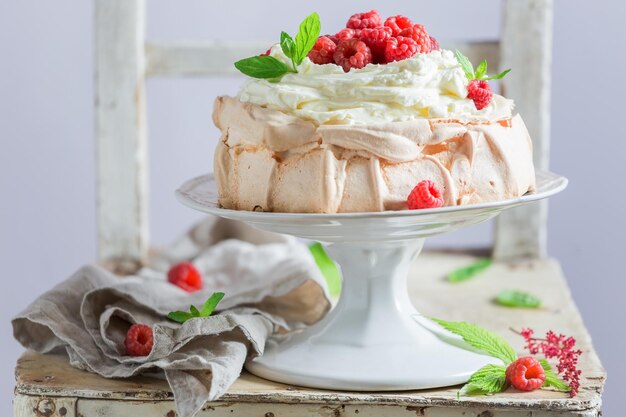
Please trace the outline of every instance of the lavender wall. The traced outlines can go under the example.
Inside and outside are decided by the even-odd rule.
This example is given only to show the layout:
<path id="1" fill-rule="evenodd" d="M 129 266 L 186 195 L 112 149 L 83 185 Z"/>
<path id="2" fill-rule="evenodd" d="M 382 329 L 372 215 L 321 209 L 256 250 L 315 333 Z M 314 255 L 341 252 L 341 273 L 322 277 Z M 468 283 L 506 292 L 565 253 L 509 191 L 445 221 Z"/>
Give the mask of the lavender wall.
<path id="1" fill-rule="evenodd" d="M 0 305 L 1 358 L 0 363 L 0 414 L 9 416 L 13 382 L 13 364 L 21 349 L 12 339 L 9 319 L 37 295 L 95 257 L 95 194 L 94 187 L 92 2 L 24 0 L 0 3 L 0 248 L 4 296 Z M 626 132 L 622 107 L 626 91 L 626 53 L 626 3 L 619 1 L 555 0 L 552 169 L 571 178 L 569 190 L 552 200 L 549 232 L 551 255 L 560 260 L 604 364 L 611 375 L 605 397 L 605 416 L 619 416 L 620 375 L 626 372 L 622 354 L 624 337 L 617 320 L 625 318 L 620 306 L 626 286 L 622 276 L 621 257 L 625 248 L 621 239 L 626 227 L 620 204 L 626 203 L 622 181 L 625 175 Z M 172 191 L 186 178 L 208 170 L 217 134 L 209 118 L 214 95 L 235 92 L 242 78 L 234 77 L 225 79 L 150 79 L 148 89 L 152 192 L 151 232 L 156 243 L 166 243 L 199 216 L 174 201 Z M 153 40 L 277 38 L 279 30 L 295 31 L 298 19 L 310 12 L 298 1 L 259 2 L 230 0 L 227 8 L 216 8 L 217 2 L 153 0 L 149 2 L 148 33 Z M 494 0 L 410 2 L 394 1 L 368 2 L 385 14 L 404 13 L 427 25 L 429 31 L 440 39 L 497 37 L 499 30 L 499 2 Z M 365 9 L 363 1 L 318 1 L 315 5 L 327 30 L 338 28 L 352 11 Z M 490 224 L 430 240 L 429 245 L 486 245 L 490 240 Z"/>

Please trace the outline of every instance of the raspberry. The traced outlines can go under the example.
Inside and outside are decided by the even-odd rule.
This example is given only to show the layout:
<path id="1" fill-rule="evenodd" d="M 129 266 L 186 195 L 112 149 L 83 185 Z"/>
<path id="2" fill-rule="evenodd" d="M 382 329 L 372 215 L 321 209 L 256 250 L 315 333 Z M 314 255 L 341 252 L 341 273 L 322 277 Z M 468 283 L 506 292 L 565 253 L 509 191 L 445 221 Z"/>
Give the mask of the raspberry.
<path id="1" fill-rule="evenodd" d="M 343 41 L 354 38 L 358 38 L 361 34 L 361 30 L 360 29 L 356 29 L 344 28 L 338 32 L 332 37 L 331 38 L 337 45 L 342 41 Z"/>
<path id="2" fill-rule="evenodd" d="M 413 24 L 411 20 L 407 17 L 400 15 L 390 17 L 385 20 L 384 25 L 392 29 L 392 36 L 398 36 L 400 32 L 404 29 L 411 27 Z"/>
<path id="3" fill-rule="evenodd" d="M 180 262 L 180 263 L 173 265 L 168 272 L 168 281 L 188 292 L 194 292 L 202 289 L 203 283 L 201 274 L 193 264 L 189 262 Z"/>
<path id="4" fill-rule="evenodd" d="M 467 88 L 468 92 L 467 98 L 473 100 L 475 105 L 478 110 L 481 110 L 487 106 L 491 102 L 492 96 L 492 92 L 490 86 L 487 81 L 483 80 L 471 80 L 468 84 Z"/>
<path id="5" fill-rule="evenodd" d="M 333 56 L 336 49 L 336 44 L 329 38 L 324 36 L 320 36 L 317 40 L 311 51 L 307 55 L 310 60 L 316 64 L 325 64 L 334 63 L 334 58 Z"/>
<path id="6" fill-rule="evenodd" d="M 407 37 L 413 39 L 417 43 L 418 47 L 417 53 L 429 53 L 431 49 L 431 44 L 430 37 L 422 24 L 416 24 L 408 28 L 402 30 L 398 36 Z"/>
<path id="7" fill-rule="evenodd" d="M 370 28 L 374 28 L 382 25 L 382 18 L 376 9 L 371 11 L 362 13 L 358 13 L 351 16 L 348 21 L 346 25 L 347 28 L 358 29 Z"/>
<path id="8" fill-rule="evenodd" d="M 359 38 L 361 41 L 365 42 L 372 52 L 374 63 L 385 63 L 384 53 L 386 44 L 391 37 L 392 29 L 385 26 L 381 26 L 376 28 L 372 28 L 362 29 Z"/>
<path id="9" fill-rule="evenodd" d="M 432 181 L 428 180 L 423 180 L 418 183 L 416 187 L 412 190 L 407 199 L 408 208 L 411 210 L 417 209 L 436 208 L 443 206 L 444 200 L 443 202 L 442 194 Z"/>
<path id="10" fill-rule="evenodd" d="M 413 39 L 406 37 L 398 36 L 400 37 L 393 37 L 388 40 L 385 49 L 385 60 L 387 63 L 395 61 L 403 60 L 411 57 L 415 55 L 418 51 L 418 45 Z"/>
<path id="11" fill-rule="evenodd" d="M 326 37 L 332 41 L 336 45 L 338 44 L 339 40 L 336 35 L 331 34 L 327 34 L 322 36 Z"/>
<path id="12" fill-rule="evenodd" d="M 334 56 L 335 63 L 341 66 L 346 73 L 352 68 L 362 68 L 366 65 L 372 62 L 373 59 L 371 50 L 365 43 L 357 39 L 349 39 L 342 42 L 337 46 Z"/>
<path id="13" fill-rule="evenodd" d="M 518 359 L 509 365 L 506 370 L 506 378 L 516 389 L 524 391 L 531 391 L 541 387 L 545 380 L 545 373 L 543 368 L 539 362 L 532 356 L 527 356 Z"/>
<path id="14" fill-rule="evenodd" d="M 131 356 L 148 356 L 152 350 L 154 340 L 152 327 L 142 324 L 132 324 L 128 330 L 125 340 L 125 345 L 126 353 Z"/>
<path id="15" fill-rule="evenodd" d="M 430 51 L 436 51 L 440 50 L 440 47 L 438 42 L 434 37 L 430 36 Z"/>

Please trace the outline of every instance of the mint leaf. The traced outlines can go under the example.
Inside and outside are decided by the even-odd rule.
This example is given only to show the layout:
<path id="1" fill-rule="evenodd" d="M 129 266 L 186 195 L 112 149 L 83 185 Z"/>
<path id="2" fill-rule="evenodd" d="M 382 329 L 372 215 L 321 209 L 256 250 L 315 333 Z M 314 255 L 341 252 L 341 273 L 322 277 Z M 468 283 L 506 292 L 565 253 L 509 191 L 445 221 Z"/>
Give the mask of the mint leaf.
<path id="1" fill-rule="evenodd" d="M 508 307 L 523 308 L 538 308 L 541 304 L 541 300 L 537 297 L 529 293 L 516 290 L 501 290 L 495 298 L 495 302 L 500 305 Z"/>
<path id="2" fill-rule="evenodd" d="M 176 311 L 168 313 L 167 318 L 171 320 L 175 321 L 181 324 L 190 319 L 194 317 L 190 314 L 190 313 L 182 311 Z"/>
<path id="3" fill-rule="evenodd" d="M 488 65 L 486 60 L 482 60 L 478 66 L 477 66 L 475 74 L 476 79 L 482 79 L 487 73 L 487 71 Z"/>
<path id="4" fill-rule="evenodd" d="M 336 264 L 326 253 L 321 243 L 317 242 L 310 245 L 309 249 L 317 265 L 325 279 L 331 295 L 339 295 L 341 288 L 341 276 L 338 268 Z"/>
<path id="5" fill-rule="evenodd" d="M 545 376 L 545 380 L 542 387 L 552 387 L 558 390 L 567 392 L 571 390 L 570 386 L 553 372 L 551 366 L 546 359 L 541 359 L 539 360 L 544 370 Z"/>
<path id="6" fill-rule="evenodd" d="M 457 269 L 453 271 L 447 275 L 447 279 L 449 282 L 456 283 L 464 281 L 469 279 L 488 268 L 492 263 L 491 259 L 487 258 L 482 258 L 467 266 Z"/>
<path id="7" fill-rule="evenodd" d="M 508 384 L 506 380 L 506 366 L 489 364 L 480 369 L 473 374 L 465 385 L 457 392 L 457 397 L 468 395 L 480 395 L 491 394 L 501 392 L 507 388 Z"/>
<path id="8" fill-rule="evenodd" d="M 201 311 L 201 317 L 209 317 L 213 312 L 219 303 L 225 295 L 223 292 L 214 292 L 204 304 Z"/>
<path id="9" fill-rule="evenodd" d="M 186 321 L 192 318 L 205 318 L 211 316 L 218 304 L 224 296 L 224 292 L 215 292 L 210 296 L 204 304 L 200 311 L 196 306 L 192 305 L 190 307 L 190 312 L 178 311 L 171 312 L 167 314 L 167 318 L 182 324 Z"/>
<path id="10" fill-rule="evenodd" d="M 297 65 L 301 64 L 304 59 L 313 47 L 319 36 L 321 28 L 319 16 L 317 13 L 313 12 L 300 24 L 298 32 L 295 38 L 295 42 L 296 50 L 294 56 L 294 60 Z"/>
<path id="11" fill-rule="evenodd" d="M 280 77 L 290 71 L 289 67 L 285 64 L 272 56 L 253 56 L 255 57 L 246 58 L 238 61 L 234 64 L 237 69 L 246 75 L 255 78 L 268 79 Z"/>
<path id="12" fill-rule="evenodd" d="M 454 53 L 456 58 L 464 72 L 468 80 L 472 80 L 476 78 L 475 75 L 473 67 L 471 63 L 467 57 L 463 55 L 460 51 L 456 50 L 455 51 Z"/>
<path id="13" fill-rule="evenodd" d="M 449 322 L 438 319 L 432 319 L 437 323 L 447 330 L 462 337 L 464 341 L 473 347 L 482 351 L 491 356 L 501 360 L 505 364 L 509 364 L 517 359 L 517 355 L 512 347 L 506 341 L 496 334 L 488 330 L 477 325 L 464 322 Z"/>
<path id="14" fill-rule="evenodd" d="M 508 74 L 511 70 L 509 68 L 501 73 L 491 76 L 489 76 L 485 78 L 482 79 L 486 80 L 501 79 Z"/>
<path id="15" fill-rule="evenodd" d="M 295 50 L 295 44 L 293 39 L 290 35 L 283 31 L 281 33 L 280 42 L 281 48 L 284 54 L 289 58 L 293 58 Z"/>

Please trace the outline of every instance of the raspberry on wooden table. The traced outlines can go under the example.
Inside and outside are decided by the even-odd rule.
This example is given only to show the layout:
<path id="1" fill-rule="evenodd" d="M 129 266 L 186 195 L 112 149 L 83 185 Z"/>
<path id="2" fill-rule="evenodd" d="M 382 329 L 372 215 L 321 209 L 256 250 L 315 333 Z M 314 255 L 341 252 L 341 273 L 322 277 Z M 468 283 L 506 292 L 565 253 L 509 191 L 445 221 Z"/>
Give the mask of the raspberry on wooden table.
<path id="1" fill-rule="evenodd" d="M 437 208 L 443 206 L 444 200 L 443 202 L 442 194 L 433 182 L 429 180 L 423 180 L 418 183 L 416 187 L 412 190 L 407 199 L 407 205 L 410 210 L 418 209 Z"/>
<path id="2" fill-rule="evenodd" d="M 329 38 L 325 36 L 320 36 L 317 40 L 315 44 L 307 56 L 313 63 L 318 64 L 325 64 L 334 63 L 334 55 L 336 48 L 335 42 Z"/>
<path id="3" fill-rule="evenodd" d="M 203 285 L 202 276 L 196 267 L 190 262 L 186 261 L 173 265 L 168 272 L 168 281 L 188 292 L 194 292 L 202 289 Z"/>
<path id="4" fill-rule="evenodd" d="M 335 63 L 341 66 L 346 73 L 352 68 L 362 68 L 373 61 L 372 53 L 370 49 L 364 42 L 357 39 L 349 39 L 342 42 L 338 45 L 334 54 L 334 59 Z"/>
<path id="5" fill-rule="evenodd" d="M 526 391 L 531 391 L 540 388 L 543 384 L 545 380 L 545 372 L 539 361 L 531 356 L 527 356 L 518 359 L 509 365 L 506 370 L 506 377 L 513 387 L 519 390 Z"/>
<path id="6" fill-rule="evenodd" d="M 357 13 L 351 16 L 348 21 L 346 25 L 347 28 L 358 29 L 370 28 L 374 28 L 382 25 L 382 18 L 376 9 L 371 11 L 362 13 Z"/>
<path id="7" fill-rule="evenodd" d="M 411 57 L 415 55 L 418 51 L 418 45 L 413 39 L 408 37 L 399 36 L 397 37 L 393 37 L 388 40 L 386 44 L 385 53 L 385 59 L 387 63 L 395 61 L 403 60 Z"/>
<path id="8" fill-rule="evenodd" d="M 418 46 L 417 53 L 429 53 L 431 49 L 431 42 L 430 37 L 423 25 L 419 24 L 414 24 L 414 25 L 405 29 L 400 32 L 398 36 L 406 37 L 410 38 L 414 40 Z"/>
<path id="9" fill-rule="evenodd" d="M 407 17 L 400 15 L 396 15 L 398 16 L 393 16 L 386 19 L 383 25 L 392 28 L 392 36 L 398 36 L 402 30 L 413 26 L 412 21 Z"/>
<path id="10" fill-rule="evenodd" d="M 492 92 L 490 86 L 487 81 L 474 79 L 474 80 L 469 81 L 467 88 L 468 92 L 467 98 L 473 100 L 475 105 L 478 110 L 481 110 L 487 106 L 491 102 L 492 98 Z"/>
<path id="11" fill-rule="evenodd" d="M 372 52 L 374 63 L 384 63 L 385 59 L 384 54 L 387 41 L 391 38 L 392 29 L 385 26 L 381 26 L 376 28 L 370 28 L 362 29 L 359 38 L 362 41 L 369 47 Z"/>
<path id="12" fill-rule="evenodd" d="M 143 324 L 132 324 L 128 330 L 125 340 L 125 345 L 126 353 L 131 356 L 148 356 L 152 350 L 154 341 L 152 328 Z"/>

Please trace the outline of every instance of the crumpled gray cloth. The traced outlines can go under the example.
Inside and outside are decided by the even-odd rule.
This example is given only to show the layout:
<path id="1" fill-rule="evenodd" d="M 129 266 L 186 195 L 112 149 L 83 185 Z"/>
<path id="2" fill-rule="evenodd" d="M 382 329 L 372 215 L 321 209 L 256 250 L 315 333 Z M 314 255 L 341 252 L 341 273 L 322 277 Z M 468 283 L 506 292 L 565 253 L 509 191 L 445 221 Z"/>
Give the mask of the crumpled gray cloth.
<path id="1" fill-rule="evenodd" d="M 238 223 L 220 219 L 210 218 L 193 229 L 147 267 L 132 276 L 121 278 L 96 265 L 84 266 L 68 279 L 42 295 L 13 320 L 14 337 L 25 347 L 42 353 L 65 349 L 73 366 L 109 377 L 126 377 L 156 371 L 166 378 L 172 390 L 180 417 L 191 417 L 207 402 L 219 398 L 238 377 L 245 361 L 262 354 L 267 338 L 275 332 L 293 330 L 318 321 L 330 308 L 324 281 L 307 248 L 293 239 L 258 231 Z M 167 282 L 166 275 L 170 265 L 184 259 L 191 259 L 204 276 L 204 290 L 190 294 Z M 132 323 L 143 323 L 154 327 L 154 347 L 148 357 L 133 357 L 125 355 L 124 341 L 127 330 Z M 169 311 L 188 310 L 190 303 L 199 306 L 215 291 L 223 291 L 226 295 L 218 307 L 218 313 L 208 318 L 194 318 L 181 325 L 164 318 Z"/>

